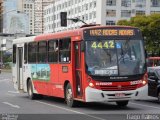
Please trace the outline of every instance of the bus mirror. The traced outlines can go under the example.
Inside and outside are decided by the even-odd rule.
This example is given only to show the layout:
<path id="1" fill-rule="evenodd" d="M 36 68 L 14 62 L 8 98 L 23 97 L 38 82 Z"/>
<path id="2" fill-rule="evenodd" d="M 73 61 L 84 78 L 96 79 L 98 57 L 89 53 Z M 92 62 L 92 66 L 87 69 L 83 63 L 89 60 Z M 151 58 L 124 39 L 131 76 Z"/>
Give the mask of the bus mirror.
<path id="1" fill-rule="evenodd" d="M 158 77 L 156 76 L 149 76 L 149 78 L 154 80 L 158 80 Z"/>
<path id="2" fill-rule="evenodd" d="M 85 42 L 83 41 L 81 41 L 81 51 L 84 52 L 85 48 Z"/>

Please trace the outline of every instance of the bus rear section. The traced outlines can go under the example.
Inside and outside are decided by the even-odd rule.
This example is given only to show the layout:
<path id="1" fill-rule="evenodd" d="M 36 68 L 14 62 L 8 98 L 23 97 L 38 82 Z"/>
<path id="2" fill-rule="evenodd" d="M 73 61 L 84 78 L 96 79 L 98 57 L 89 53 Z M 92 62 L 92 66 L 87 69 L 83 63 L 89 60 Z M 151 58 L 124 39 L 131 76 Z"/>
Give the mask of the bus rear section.
<path id="1" fill-rule="evenodd" d="M 30 75 L 31 77 L 30 72 L 27 62 L 28 55 L 27 54 L 27 45 L 26 47 L 27 42 L 33 41 L 34 39 L 34 37 L 22 37 L 24 38 L 20 38 L 13 40 L 13 48 L 12 63 L 13 61 L 12 66 L 12 78 L 14 85 L 14 87 L 17 91 L 22 92 L 27 92 L 27 87 L 26 82 L 28 77 L 29 79 Z"/>
<path id="2" fill-rule="evenodd" d="M 127 105 L 129 100 L 146 99 L 147 95 L 148 87 L 147 83 L 146 64 L 145 59 L 143 39 L 142 38 L 141 33 L 137 28 L 125 27 L 110 27 L 106 28 L 88 29 L 84 30 L 84 35 L 85 49 L 84 54 L 85 60 L 84 58 L 85 64 L 85 76 L 86 76 L 85 80 L 85 102 L 104 102 L 106 101 L 111 102 L 117 102 L 118 105 L 123 106 Z"/>

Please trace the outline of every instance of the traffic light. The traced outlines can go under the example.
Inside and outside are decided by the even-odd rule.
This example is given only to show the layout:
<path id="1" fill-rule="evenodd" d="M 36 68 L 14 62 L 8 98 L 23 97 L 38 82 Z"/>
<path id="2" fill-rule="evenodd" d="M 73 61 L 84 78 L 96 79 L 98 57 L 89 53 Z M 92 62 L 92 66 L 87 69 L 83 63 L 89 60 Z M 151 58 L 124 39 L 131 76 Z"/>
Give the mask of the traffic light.
<path id="1" fill-rule="evenodd" d="M 61 22 L 61 26 L 66 27 L 67 27 L 67 12 L 61 12 L 60 14 Z"/>

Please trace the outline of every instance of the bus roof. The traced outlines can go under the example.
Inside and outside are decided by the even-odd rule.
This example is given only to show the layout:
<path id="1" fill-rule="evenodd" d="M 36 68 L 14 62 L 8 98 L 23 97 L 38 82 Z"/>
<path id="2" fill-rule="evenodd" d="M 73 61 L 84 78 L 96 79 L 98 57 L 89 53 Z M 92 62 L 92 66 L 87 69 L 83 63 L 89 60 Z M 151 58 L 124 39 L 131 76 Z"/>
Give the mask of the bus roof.
<path id="1" fill-rule="evenodd" d="M 95 29 L 102 28 L 114 28 L 112 29 L 116 28 L 114 29 L 118 28 L 122 28 L 120 29 L 127 28 L 138 29 L 138 28 L 130 26 L 115 26 L 117 25 L 113 26 L 89 26 L 89 28 L 86 24 L 87 27 L 86 28 L 84 24 L 84 27 L 82 27 L 78 29 L 73 30 L 65 31 L 54 33 L 48 33 L 35 36 L 27 37 L 18 38 L 13 40 L 13 44 L 22 43 L 36 41 L 46 40 L 55 39 L 68 37 L 77 36 L 82 36 L 84 30 L 90 29 L 94 29 L 97 28 Z"/>
<path id="2" fill-rule="evenodd" d="M 160 57 L 148 57 L 150 58 L 146 58 L 149 60 L 160 60 Z"/>
<path id="3" fill-rule="evenodd" d="M 83 27 L 78 29 L 66 31 L 63 31 L 55 33 L 49 33 L 43 34 L 36 36 L 35 40 L 38 41 L 44 40 L 55 39 L 66 37 L 69 37 L 82 35 L 83 31 L 88 29 L 99 28 L 123 28 L 121 29 L 125 28 L 129 28 L 138 29 L 138 28 L 130 26 L 118 26 L 114 25 L 116 26 L 97 26 Z"/>
<path id="4" fill-rule="evenodd" d="M 34 40 L 36 36 L 32 36 L 30 37 L 24 37 L 18 38 L 13 40 L 13 44 L 22 43 L 34 41 Z"/>
<path id="5" fill-rule="evenodd" d="M 49 33 L 43 34 L 36 36 L 35 41 L 47 40 L 52 39 L 56 39 L 65 37 L 69 37 L 82 35 L 82 29 L 75 29 L 77 30 L 72 30 L 60 32 L 54 33 Z"/>

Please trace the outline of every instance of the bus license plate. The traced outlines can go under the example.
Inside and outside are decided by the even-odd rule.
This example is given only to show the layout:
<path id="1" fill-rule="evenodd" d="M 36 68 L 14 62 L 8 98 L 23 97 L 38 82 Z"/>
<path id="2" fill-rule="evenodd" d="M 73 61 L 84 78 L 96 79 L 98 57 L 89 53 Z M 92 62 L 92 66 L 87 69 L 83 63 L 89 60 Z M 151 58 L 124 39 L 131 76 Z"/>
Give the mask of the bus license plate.
<path id="1" fill-rule="evenodd" d="M 124 97 L 126 95 L 123 93 L 117 93 L 116 92 L 115 97 Z"/>

